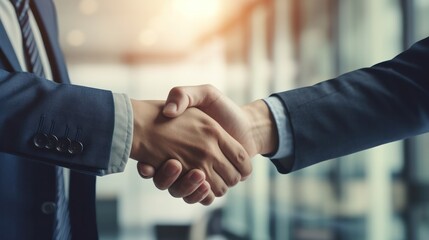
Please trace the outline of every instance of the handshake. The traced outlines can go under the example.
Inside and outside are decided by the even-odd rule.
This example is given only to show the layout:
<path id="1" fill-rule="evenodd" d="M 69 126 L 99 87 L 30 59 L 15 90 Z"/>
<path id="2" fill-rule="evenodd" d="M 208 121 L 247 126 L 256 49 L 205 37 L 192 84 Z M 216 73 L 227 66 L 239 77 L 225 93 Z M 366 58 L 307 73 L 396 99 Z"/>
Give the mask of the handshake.
<path id="1" fill-rule="evenodd" d="M 195 203 L 199 202 L 205 205 L 211 204 L 215 197 L 219 197 L 225 194 L 227 189 L 246 179 L 252 171 L 251 158 L 257 154 L 265 154 L 273 152 L 277 145 L 277 130 L 269 109 L 261 99 L 241 107 L 238 106 L 218 90 L 210 85 L 189 87 L 178 87 L 171 89 L 167 101 L 143 101 L 131 100 L 134 114 L 134 124 L 132 145 L 130 157 L 138 161 L 137 167 L 140 175 L 144 178 L 152 178 L 157 188 L 163 190 L 168 189 L 172 196 L 182 198 L 188 203 Z"/>

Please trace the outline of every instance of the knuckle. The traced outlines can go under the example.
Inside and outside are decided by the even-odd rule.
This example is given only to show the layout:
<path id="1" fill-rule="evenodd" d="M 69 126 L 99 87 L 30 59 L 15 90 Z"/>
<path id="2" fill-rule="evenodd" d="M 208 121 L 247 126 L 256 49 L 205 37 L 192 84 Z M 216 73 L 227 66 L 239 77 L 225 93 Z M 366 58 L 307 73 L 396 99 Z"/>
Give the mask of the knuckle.
<path id="1" fill-rule="evenodd" d="M 214 195 L 217 197 L 221 197 L 225 195 L 227 191 L 228 188 L 225 186 L 221 186 L 221 187 L 214 189 Z"/>
<path id="2" fill-rule="evenodd" d="M 233 180 L 232 185 L 230 186 L 235 186 L 236 185 L 240 182 L 241 178 L 241 176 L 236 176 Z"/>
<path id="3" fill-rule="evenodd" d="M 170 94 L 177 96 L 178 95 L 183 95 L 184 93 L 184 89 L 181 87 L 175 87 L 170 90 Z"/>
<path id="4" fill-rule="evenodd" d="M 213 123 L 209 117 L 201 119 L 202 127 L 202 131 L 207 134 L 211 136 L 218 132 L 219 132 L 219 130 L 213 126 Z"/>
<path id="5" fill-rule="evenodd" d="M 240 171 L 243 177 L 246 177 L 250 175 L 252 171 L 252 167 L 251 160 L 246 151 L 244 150 L 240 150 L 236 156 L 236 160 L 239 165 L 242 166 Z"/>
<path id="6" fill-rule="evenodd" d="M 199 201 L 200 201 L 209 195 L 210 187 L 206 181 L 205 183 L 204 183 L 198 188 L 196 192 L 197 192 L 200 198 Z"/>
<path id="7" fill-rule="evenodd" d="M 253 168 L 251 164 L 245 173 L 244 171 L 242 178 L 243 177 L 249 177 L 251 174 L 253 170 Z"/>
<path id="8" fill-rule="evenodd" d="M 249 157 L 247 153 L 244 149 L 240 149 L 238 152 L 236 157 L 238 162 L 243 163 L 241 162 L 245 162 L 249 160 Z"/>
<path id="9" fill-rule="evenodd" d="M 222 95 L 220 91 L 217 88 L 210 84 L 207 84 L 203 86 L 205 91 L 209 97 L 209 99 L 215 100 L 220 96 Z"/>
<path id="10" fill-rule="evenodd" d="M 215 159 L 219 161 L 218 158 L 215 153 L 216 153 L 215 149 L 212 145 L 208 144 L 207 145 L 200 149 L 199 151 L 200 153 L 198 154 L 202 160 L 201 162 L 200 160 L 200 164 L 204 165 L 204 170 L 210 170 L 208 169 L 209 165 L 213 162 L 213 159 Z"/>
<path id="11" fill-rule="evenodd" d="M 214 200 L 214 198 L 210 196 L 206 198 L 200 202 L 202 205 L 208 206 L 212 204 Z"/>
<path id="12" fill-rule="evenodd" d="M 236 175 L 232 177 L 231 177 L 229 181 L 227 183 L 228 187 L 232 187 L 236 185 L 237 185 L 241 178 L 240 175 Z"/>
<path id="13" fill-rule="evenodd" d="M 193 204 L 201 201 L 207 196 L 208 190 L 209 189 L 199 189 L 190 195 L 183 198 L 184 201 L 189 204 Z"/>
<path id="14" fill-rule="evenodd" d="M 215 93 L 219 90 L 217 88 L 210 84 L 206 84 L 204 85 L 203 86 L 204 90 L 207 92 L 211 93 Z"/>
<path id="15" fill-rule="evenodd" d="M 251 174 L 253 170 L 253 168 L 251 164 L 249 164 L 246 168 L 245 167 L 241 173 L 242 177 L 249 177 Z"/>
<path id="16" fill-rule="evenodd" d="M 209 158 L 210 154 L 211 155 L 210 147 L 208 146 L 206 146 L 200 149 L 200 155 L 202 159 L 206 159 Z M 205 162 L 207 161 L 203 161 L 201 162 Z"/>

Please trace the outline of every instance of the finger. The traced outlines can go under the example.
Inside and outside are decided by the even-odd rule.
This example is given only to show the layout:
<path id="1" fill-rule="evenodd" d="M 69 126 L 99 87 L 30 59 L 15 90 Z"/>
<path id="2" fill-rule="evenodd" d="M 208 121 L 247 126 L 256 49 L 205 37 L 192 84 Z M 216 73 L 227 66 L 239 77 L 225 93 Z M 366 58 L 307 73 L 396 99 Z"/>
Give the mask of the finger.
<path id="1" fill-rule="evenodd" d="M 217 161 L 213 162 L 213 168 L 217 174 L 221 177 L 227 186 L 230 187 L 235 186 L 241 179 L 241 173 L 236 169 L 234 165 L 232 165 L 230 161 L 226 158 L 222 159 L 220 160 L 222 161 Z"/>
<path id="2" fill-rule="evenodd" d="M 216 139 L 215 146 L 210 148 L 206 149 L 205 156 L 202 160 L 205 164 L 204 170 L 206 174 L 206 180 L 210 183 L 212 191 L 217 198 L 224 195 L 228 189 L 228 186 L 232 186 L 238 183 L 241 179 L 241 175 L 239 171 L 232 165 L 230 161 L 223 152 L 222 148 L 228 149 L 231 151 L 242 149 L 242 146 L 229 135 L 217 124 L 213 123 L 211 130 L 207 132 L 207 135 L 210 135 Z M 227 141 L 227 144 L 232 144 L 230 145 L 221 144 L 221 142 L 224 142 L 224 138 L 226 139 L 230 138 L 231 140 Z"/>
<path id="3" fill-rule="evenodd" d="M 193 204 L 201 201 L 206 198 L 209 194 L 211 190 L 210 188 L 210 184 L 206 181 L 204 181 L 193 193 L 183 198 L 184 201 L 189 204 Z"/>
<path id="4" fill-rule="evenodd" d="M 199 202 L 203 205 L 207 206 L 211 204 L 212 204 L 215 199 L 215 197 L 213 193 L 214 192 L 209 192 L 208 196 L 201 201 Z"/>
<path id="5" fill-rule="evenodd" d="M 163 114 L 168 117 L 176 117 L 182 114 L 187 108 L 192 107 L 197 107 L 202 108 L 207 107 L 218 98 L 222 95 L 220 93 L 217 89 L 210 85 L 200 85 L 202 86 L 180 87 L 176 87 L 170 90 L 169 94 L 166 101 L 166 104 L 163 110 Z"/>
<path id="6" fill-rule="evenodd" d="M 219 139 L 219 146 L 222 152 L 230 162 L 238 171 L 241 175 L 241 178 L 246 178 L 250 175 L 252 171 L 252 167 L 251 160 L 249 156 L 243 146 L 239 143 L 227 133 L 224 131 L 219 132 L 221 135 Z"/>
<path id="7" fill-rule="evenodd" d="M 226 194 L 228 187 L 226 183 L 221 176 L 215 169 L 211 169 L 211 171 L 206 171 L 206 179 L 209 183 L 213 192 L 216 197 L 220 197 Z"/>
<path id="8" fill-rule="evenodd" d="M 156 172 L 153 180 L 155 185 L 158 189 L 163 190 L 168 189 L 179 177 L 182 171 L 182 164 L 177 160 L 171 159 L 167 161 L 156 171 Z"/>
<path id="9" fill-rule="evenodd" d="M 176 117 L 183 113 L 188 107 L 192 107 L 190 105 L 190 100 L 189 95 L 192 91 L 190 87 L 176 87 L 172 89 L 171 89 L 167 98 L 166 103 L 166 104 L 163 110 L 163 114 L 168 117 Z"/>
<path id="10" fill-rule="evenodd" d="M 198 169 L 195 169 L 191 170 L 177 181 L 168 188 L 169 193 L 174 197 L 181 198 L 191 195 L 205 180 L 205 176 L 204 172 Z"/>
<path id="11" fill-rule="evenodd" d="M 137 168 L 139 175 L 143 178 L 148 179 L 152 178 L 155 174 L 155 168 L 152 166 L 151 165 L 140 162 L 137 163 Z"/>
<path id="12" fill-rule="evenodd" d="M 242 177 L 240 181 L 246 181 L 250 176 L 251 175 L 244 177 Z"/>

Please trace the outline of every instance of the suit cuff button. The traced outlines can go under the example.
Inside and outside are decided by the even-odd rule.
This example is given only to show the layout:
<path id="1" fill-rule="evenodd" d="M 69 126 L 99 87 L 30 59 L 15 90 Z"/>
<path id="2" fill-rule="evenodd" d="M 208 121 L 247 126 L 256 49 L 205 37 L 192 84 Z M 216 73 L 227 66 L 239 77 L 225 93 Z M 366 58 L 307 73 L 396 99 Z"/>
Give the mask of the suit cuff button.
<path id="1" fill-rule="evenodd" d="M 33 145 L 38 148 L 45 148 L 46 144 L 48 141 L 48 136 L 44 133 L 37 133 L 33 138 Z"/>
<path id="2" fill-rule="evenodd" d="M 47 215 L 52 214 L 55 212 L 57 207 L 55 203 L 53 202 L 44 202 L 41 206 L 41 211 L 45 214 Z"/>
<path id="3" fill-rule="evenodd" d="M 58 140 L 58 143 L 56 149 L 57 151 L 63 153 L 67 152 L 71 144 L 71 140 L 68 138 L 62 138 Z"/>
<path id="4" fill-rule="evenodd" d="M 57 147 L 58 143 L 58 139 L 55 135 L 51 134 L 47 136 L 47 142 L 45 146 L 46 149 L 55 149 Z"/>
<path id="5" fill-rule="evenodd" d="M 72 154 L 79 154 L 83 152 L 83 144 L 79 141 L 72 141 L 68 150 L 69 153 Z"/>

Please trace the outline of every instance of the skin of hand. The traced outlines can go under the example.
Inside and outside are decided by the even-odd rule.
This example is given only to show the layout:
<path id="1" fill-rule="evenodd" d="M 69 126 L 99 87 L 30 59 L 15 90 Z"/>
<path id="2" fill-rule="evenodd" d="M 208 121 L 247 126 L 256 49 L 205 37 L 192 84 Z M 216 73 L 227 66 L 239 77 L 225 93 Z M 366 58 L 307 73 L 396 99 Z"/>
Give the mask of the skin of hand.
<path id="1" fill-rule="evenodd" d="M 196 107 L 206 113 L 218 122 L 226 131 L 243 145 L 250 156 L 253 156 L 259 153 L 264 154 L 273 152 L 278 144 L 278 139 L 276 127 L 270 111 L 266 104 L 261 99 L 246 105 L 241 108 L 224 95 L 217 89 L 209 85 L 201 85 L 203 86 L 185 87 L 179 87 L 173 88 L 170 92 L 163 111 L 164 115 L 175 118 L 184 113 L 187 108 Z M 139 169 L 142 176 L 149 177 L 155 176 L 154 180 L 155 184 L 161 184 L 178 195 L 184 197 L 190 194 L 192 196 L 190 189 L 191 184 L 188 176 L 175 182 L 176 178 L 161 179 L 155 177 L 159 174 L 165 174 L 165 172 L 151 170 L 151 167 L 143 164 L 139 164 Z M 170 170 L 174 169 L 178 172 L 178 166 L 168 161 L 163 165 L 170 165 Z M 193 174 L 198 174 L 203 177 L 202 172 L 197 172 Z M 185 186 L 189 186 L 187 192 Z M 204 204 L 206 199 L 201 202 Z"/>
<path id="2" fill-rule="evenodd" d="M 211 189 L 215 196 L 221 196 L 225 194 L 228 188 L 238 183 L 243 176 L 248 176 L 252 170 L 248 155 L 244 148 L 233 138 L 214 120 L 205 113 L 196 108 L 190 109 L 182 114 L 180 118 L 167 118 L 161 113 L 165 103 L 161 101 L 143 101 L 131 100 L 134 116 L 134 125 L 132 146 L 130 157 L 136 160 L 147 164 L 162 172 L 154 176 L 156 185 L 163 187 L 162 184 L 157 184 L 159 178 L 163 175 L 180 177 L 181 172 L 188 173 L 183 179 L 184 183 L 177 181 L 169 187 L 175 186 L 172 194 L 184 187 L 189 191 L 196 192 L 194 198 L 198 198 L 198 192 L 208 193 L 204 189 Z M 191 181 L 193 185 L 200 183 L 197 187 L 203 187 L 190 189 L 186 181 Z M 178 160 L 172 164 L 162 165 L 162 163 L 170 159 Z M 168 167 L 173 168 L 171 172 Z M 204 172 L 202 176 L 200 171 Z"/>
<path id="3" fill-rule="evenodd" d="M 199 202 L 204 205 L 209 205 L 213 202 L 215 198 L 214 194 L 211 190 L 210 184 L 206 181 L 204 172 L 198 169 L 192 169 L 177 181 L 182 171 L 182 164 L 177 160 L 171 159 L 162 164 L 162 165 L 156 172 L 152 166 L 138 162 L 139 174 L 144 178 L 149 178 L 153 177 L 156 187 L 162 190 L 168 189 L 172 196 L 183 198 L 185 202 L 191 204 Z M 175 187 L 171 187 L 174 183 Z"/>

